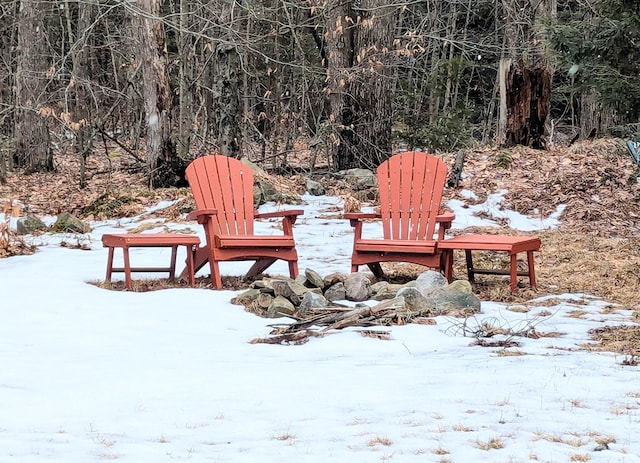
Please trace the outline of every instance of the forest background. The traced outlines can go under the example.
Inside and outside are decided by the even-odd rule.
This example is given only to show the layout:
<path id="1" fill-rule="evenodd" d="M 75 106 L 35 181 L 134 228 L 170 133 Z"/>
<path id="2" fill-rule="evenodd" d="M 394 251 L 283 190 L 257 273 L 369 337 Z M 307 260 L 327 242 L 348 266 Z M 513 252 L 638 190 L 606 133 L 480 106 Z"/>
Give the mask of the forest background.
<path id="1" fill-rule="evenodd" d="M 239 0 L 233 1 L 167 0 L 13 0 L 0 2 L 0 183 L 6 180 L 7 171 L 54 171 L 56 153 L 75 153 L 79 161 L 79 187 L 86 186 L 86 160 L 97 151 L 110 156 L 114 148 L 131 158 L 131 168 L 145 170 L 149 186 L 163 187 L 184 185 L 184 166 L 196 156 L 216 151 L 235 157 L 245 156 L 267 168 L 287 171 L 291 154 L 302 145 L 312 153 L 301 169 L 375 167 L 399 148 L 452 152 L 475 144 L 520 145 L 540 149 L 595 134 L 634 137 L 638 130 L 640 94 L 640 15 L 638 3 L 631 0 L 436 0 L 391 2 L 378 0 Z"/>

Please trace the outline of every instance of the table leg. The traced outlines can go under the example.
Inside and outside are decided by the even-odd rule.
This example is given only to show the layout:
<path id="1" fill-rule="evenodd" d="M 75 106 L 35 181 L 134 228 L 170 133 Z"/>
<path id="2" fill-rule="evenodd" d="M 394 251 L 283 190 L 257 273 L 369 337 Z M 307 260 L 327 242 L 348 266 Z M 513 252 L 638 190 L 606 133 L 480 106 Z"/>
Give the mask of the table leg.
<path id="1" fill-rule="evenodd" d="M 472 251 L 470 250 L 465 250 L 466 263 L 467 267 L 468 279 L 470 283 L 475 283 L 474 269 L 473 264 L 473 260 Z"/>

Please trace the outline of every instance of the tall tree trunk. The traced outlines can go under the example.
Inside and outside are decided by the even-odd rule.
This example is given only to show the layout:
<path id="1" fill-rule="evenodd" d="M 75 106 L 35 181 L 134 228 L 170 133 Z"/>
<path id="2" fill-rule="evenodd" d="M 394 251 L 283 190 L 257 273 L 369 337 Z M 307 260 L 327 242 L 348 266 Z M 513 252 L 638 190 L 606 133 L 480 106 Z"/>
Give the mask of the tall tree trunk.
<path id="1" fill-rule="evenodd" d="M 353 62 L 353 13 L 351 9 L 351 1 L 335 0 L 328 0 L 326 4 L 325 10 L 326 30 L 325 36 L 326 50 L 326 66 L 327 70 L 326 89 L 328 97 L 328 105 L 330 110 L 329 119 L 334 129 L 330 137 L 334 168 L 341 170 L 355 165 L 356 154 L 353 150 L 354 131 L 352 125 L 354 116 L 349 95 L 350 68 Z"/>
<path id="2" fill-rule="evenodd" d="M 242 144 L 241 115 L 243 107 L 240 98 L 242 94 L 242 75 L 240 63 L 240 58 L 235 41 L 235 36 L 241 32 L 232 28 L 237 27 L 238 22 L 233 20 L 238 12 L 234 10 L 237 2 L 221 2 L 219 22 L 221 27 L 219 40 L 215 42 L 215 56 L 212 66 L 214 108 L 216 108 L 216 119 L 215 135 L 220 153 L 232 157 L 239 157 Z"/>
<path id="3" fill-rule="evenodd" d="M 354 45 L 356 52 L 354 67 L 354 77 L 351 81 L 350 92 L 353 96 L 353 109 L 354 117 L 351 123 L 354 127 L 355 136 L 352 142 L 352 153 L 357 153 L 356 162 L 351 167 L 364 167 L 374 169 L 391 155 L 392 149 L 391 131 L 392 127 L 392 95 L 395 86 L 391 60 L 395 25 L 395 16 L 396 6 L 386 6 L 387 2 L 376 0 L 362 0 L 357 12 L 360 19 L 357 23 Z"/>
<path id="4" fill-rule="evenodd" d="M 146 161 L 149 183 L 153 188 L 162 187 L 181 186 L 186 184 L 184 173 L 185 167 L 184 163 L 177 155 L 175 145 L 171 135 L 172 123 L 171 113 L 172 107 L 172 94 L 170 90 L 164 26 L 160 16 L 161 0 L 138 0 L 137 4 L 141 12 L 134 16 L 134 28 L 137 34 L 136 57 L 141 66 L 143 79 L 143 93 L 145 102 L 146 122 Z"/>
<path id="5" fill-rule="evenodd" d="M 536 15 L 540 15 L 544 6 L 542 1 L 537 3 L 535 8 L 529 0 L 503 0 L 502 4 L 505 21 L 505 33 L 506 51 L 501 59 L 499 73 L 501 110 L 498 131 L 499 143 L 506 146 L 524 145 L 539 149 L 546 148 L 545 125 L 550 110 L 551 96 L 551 69 L 545 57 L 537 36 L 539 32 L 536 27 Z"/>
<path id="6" fill-rule="evenodd" d="M 177 154 L 182 159 L 188 159 L 190 150 L 194 115 L 193 100 L 194 67 L 193 65 L 194 57 L 194 41 L 191 35 L 188 31 L 192 21 L 190 11 L 190 6 L 191 2 L 187 0 L 180 0 L 180 8 L 178 50 L 180 62 L 179 75 L 179 124 Z"/>
<path id="7" fill-rule="evenodd" d="M 46 117 L 52 110 L 46 107 L 47 85 L 47 72 L 49 68 L 49 59 L 47 53 L 47 36 L 44 25 L 44 19 L 50 2 L 39 0 L 21 0 L 18 22 L 18 56 L 16 74 L 15 150 L 13 158 L 15 165 L 23 167 L 29 172 L 54 170 L 53 159 Z"/>
<path id="8" fill-rule="evenodd" d="M 374 168 L 391 155 L 391 133 L 392 121 L 391 96 L 394 85 L 389 59 L 392 54 L 395 8 L 380 0 L 361 0 L 355 10 L 351 2 L 338 0 L 327 1 L 326 14 L 327 31 L 325 38 L 327 46 L 326 62 L 327 68 L 327 88 L 330 111 L 330 120 L 334 126 L 334 131 L 332 156 L 334 167 L 339 170 L 355 167 Z"/>
<path id="9" fill-rule="evenodd" d="M 90 99 L 90 88 L 88 66 L 90 58 L 91 42 L 87 36 L 95 17 L 95 5 L 93 0 L 78 3 L 78 13 L 76 33 L 74 38 L 73 29 L 73 20 L 71 16 L 71 6 L 69 0 L 65 0 L 65 10 L 73 68 L 68 91 L 70 97 L 70 107 L 67 114 L 70 114 L 66 121 L 66 129 L 74 134 L 74 149 L 80 161 L 79 184 L 80 188 L 85 188 L 87 184 L 86 171 L 86 161 L 92 150 L 94 133 L 92 121 L 92 113 L 93 103 Z"/>

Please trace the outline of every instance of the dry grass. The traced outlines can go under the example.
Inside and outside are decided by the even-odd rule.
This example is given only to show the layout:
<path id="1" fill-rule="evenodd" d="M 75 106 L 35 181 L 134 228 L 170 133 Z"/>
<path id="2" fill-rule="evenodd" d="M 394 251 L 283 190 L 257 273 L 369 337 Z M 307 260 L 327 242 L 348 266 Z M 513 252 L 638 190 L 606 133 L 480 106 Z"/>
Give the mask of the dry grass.
<path id="1" fill-rule="evenodd" d="M 505 443 L 501 438 L 497 437 L 492 437 L 485 441 L 476 440 L 475 445 L 478 449 L 487 451 L 490 450 L 494 450 L 501 449 L 505 447 Z"/>
<path id="2" fill-rule="evenodd" d="M 630 365 L 636 365 L 640 363 L 640 326 L 607 326 L 590 330 L 589 333 L 596 344 L 589 344 L 583 347 L 592 350 L 598 350 L 614 352 L 621 354 L 625 356 L 623 363 Z"/>

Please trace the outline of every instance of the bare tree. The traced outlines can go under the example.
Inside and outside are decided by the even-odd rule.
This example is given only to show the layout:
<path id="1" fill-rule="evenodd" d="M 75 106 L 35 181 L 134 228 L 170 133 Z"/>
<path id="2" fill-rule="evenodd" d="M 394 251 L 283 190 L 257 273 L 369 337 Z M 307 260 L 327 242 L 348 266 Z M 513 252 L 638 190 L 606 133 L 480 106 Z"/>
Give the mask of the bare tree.
<path id="1" fill-rule="evenodd" d="M 394 85 L 393 75 L 390 70 L 389 60 L 392 55 L 393 35 L 395 24 L 393 13 L 397 8 L 379 0 L 363 0 L 355 7 L 355 2 L 339 0 L 328 0 L 325 7 L 326 30 L 325 34 L 327 78 L 327 91 L 330 110 L 329 118 L 335 129 L 333 139 L 333 162 L 337 169 L 356 167 L 375 167 L 391 155 L 391 96 Z"/>
<path id="2" fill-rule="evenodd" d="M 146 161 L 149 182 L 152 187 L 167 187 L 185 184 L 184 171 L 185 165 L 177 155 L 174 141 L 172 137 L 172 93 L 170 89 L 164 25 L 160 13 L 162 0 L 137 0 L 137 10 L 133 10 L 133 23 L 136 36 L 135 53 L 142 70 L 144 99 L 146 116 Z"/>
<path id="3" fill-rule="evenodd" d="M 52 2 L 40 0 L 21 0 L 18 18 L 18 57 L 16 73 L 16 88 L 15 133 L 16 140 L 13 160 L 15 165 L 25 168 L 27 172 L 44 171 L 52 171 L 54 167 L 48 127 L 46 118 L 52 110 L 45 105 L 50 72 L 50 63 L 47 53 L 47 34 L 44 21 Z"/>

